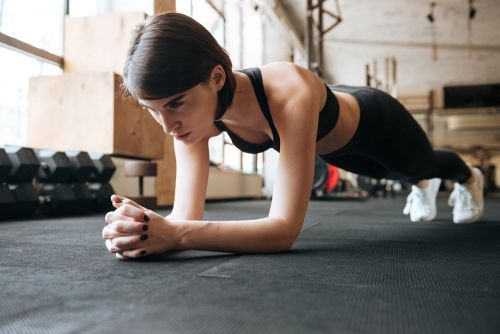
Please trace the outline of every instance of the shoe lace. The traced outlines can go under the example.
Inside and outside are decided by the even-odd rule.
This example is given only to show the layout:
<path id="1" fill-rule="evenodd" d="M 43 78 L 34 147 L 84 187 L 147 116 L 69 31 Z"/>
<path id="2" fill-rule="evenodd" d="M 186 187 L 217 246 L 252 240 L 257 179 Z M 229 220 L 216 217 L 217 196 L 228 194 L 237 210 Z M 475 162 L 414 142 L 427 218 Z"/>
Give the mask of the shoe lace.
<path id="1" fill-rule="evenodd" d="M 417 205 L 423 209 L 427 210 L 431 210 L 426 200 L 424 192 L 420 189 L 416 187 L 413 187 L 412 192 L 408 195 L 406 204 L 403 211 L 403 214 L 407 215 L 411 212 L 411 208 L 414 204 Z"/>

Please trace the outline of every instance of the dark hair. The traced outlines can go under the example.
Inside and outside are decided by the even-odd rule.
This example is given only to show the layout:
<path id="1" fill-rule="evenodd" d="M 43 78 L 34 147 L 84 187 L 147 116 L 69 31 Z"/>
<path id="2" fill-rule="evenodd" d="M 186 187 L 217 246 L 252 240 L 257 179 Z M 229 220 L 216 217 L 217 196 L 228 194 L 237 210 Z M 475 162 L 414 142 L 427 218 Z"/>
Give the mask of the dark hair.
<path id="1" fill-rule="evenodd" d="M 229 55 L 217 42 L 207 29 L 190 17 L 179 13 L 164 13 L 153 17 L 144 24 L 138 25 L 134 31 L 124 67 L 124 89 L 137 98 L 149 100 L 162 98 L 174 95 L 187 90 L 209 79 L 214 66 L 221 65 L 225 71 L 226 77 L 224 86 L 218 93 L 219 115 L 232 103 L 236 84 Z"/>

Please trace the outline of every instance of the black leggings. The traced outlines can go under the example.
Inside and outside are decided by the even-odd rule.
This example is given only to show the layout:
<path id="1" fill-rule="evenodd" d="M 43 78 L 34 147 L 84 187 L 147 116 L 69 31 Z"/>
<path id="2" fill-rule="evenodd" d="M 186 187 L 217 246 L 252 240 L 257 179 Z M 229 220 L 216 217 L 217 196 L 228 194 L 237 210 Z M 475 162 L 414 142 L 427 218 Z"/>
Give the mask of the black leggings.
<path id="1" fill-rule="evenodd" d="M 348 93 L 354 96 L 360 105 L 360 119 L 358 128 L 350 142 L 340 149 L 325 155 L 320 155 L 323 160 L 344 170 L 378 179 L 384 178 L 404 181 L 414 184 L 421 180 L 435 178 L 449 179 L 463 183 L 471 176 L 470 170 L 461 158 L 453 151 L 433 149 L 425 133 L 409 112 L 395 99 L 385 92 L 369 87 L 356 87 L 337 85 L 329 85 L 330 90 Z"/>

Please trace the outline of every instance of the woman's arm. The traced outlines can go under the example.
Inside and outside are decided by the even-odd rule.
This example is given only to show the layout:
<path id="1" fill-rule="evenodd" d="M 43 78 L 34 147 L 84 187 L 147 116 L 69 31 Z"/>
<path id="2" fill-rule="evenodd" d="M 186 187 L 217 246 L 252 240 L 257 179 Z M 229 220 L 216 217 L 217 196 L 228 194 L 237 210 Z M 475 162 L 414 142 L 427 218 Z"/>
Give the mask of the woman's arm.
<path id="1" fill-rule="evenodd" d="M 209 155 L 208 142 L 204 141 L 195 144 L 189 145 L 174 139 L 174 146 L 176 162 L 176 178 L 174 203 L 172 211 L 166 218 L 174 220 L 184 219 L 187 220 L 199 220 L 203 219 L 206 191 L 208 182 L 209 168 Z"/>
<path id="2" fill-rule="evenodd" d="M 176 186 L 180 192 L 176 194 L 174 210 L 167 220 L 148 211 L 144 212 L 150 216 L 148 233 L 149 237 L 145 242 L 135 238 L 121 240 L 119 228 L 124 228 L 132 223 L 121 220 L 117 224 L 113 224 L 114 216 L 110 217 L 110 224 L 103 234 L 104 239 L 113 239 L 108 248 L 112 247 L 118 252 L 122 251 L 126 258 L 138 257 L 143 249 L 147 254 L 174 249 L 190 249 L 233 252 L 269 252 L 286 251 L 292 246 L 298 235 L 303 224 L 310 197 L 314 170 L 318 113 L 313 111 L 320 108 L 310 85 L 303 82 L 287 88 L 283 104 L 270 106 L 272 110 L 280 110 L 279 114 L 273 115 L 277 129 L 280 135 L 280 158 L 274 188 L 273 197 L 268 217 L 259 219 L 228 221 L 204 221 L 199 218 L 191 218 L 200 215 L 201 205 L 189 202 L 202 195 L 194 180 L 190 178 L 196 170 L 188 169 L 191 162 L 181 157 L 188 157 L 182 154 L 177 157 L 177 161 L 182 160 L 182 164 L 178 163 L 178 176 L 185 179 L 177 181 Z M 120 220 L 121 215 L 127 216 L 126 210 L 115 217 Z M 284 80 L 288 84 L 294 80 Z M 206 191 L 206 182 L 202 188 Z"/>
<path id="3" fill-rule="evenodd" d="M 297 89 L 280 109 L 281 127 L 277 125 L 281 140 L 279 164 L 274 186 L 273 195 L 269 216 L 261 219 L 230 221 L 181 221 L 176 232 L 179 249 L 193 249 L 236 252 L 271 252 L 288 250 L 292 246 L 300 231 L 304 221 L 311 192 L 314 169 L 316 136 L 318 117 L 318 113 L 312 112 L 317 106 L 305 83 L 301 85 L 295 85 Z"/>

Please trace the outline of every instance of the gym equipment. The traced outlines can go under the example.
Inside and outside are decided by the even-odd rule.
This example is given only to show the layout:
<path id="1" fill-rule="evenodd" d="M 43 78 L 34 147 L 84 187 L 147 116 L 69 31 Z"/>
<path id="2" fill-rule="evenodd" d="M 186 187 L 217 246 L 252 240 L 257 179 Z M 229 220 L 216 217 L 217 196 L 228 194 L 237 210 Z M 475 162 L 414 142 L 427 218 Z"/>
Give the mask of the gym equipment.
<path id="1" fill-rule="evenodd" d="M 109 182 L 116 168 L 109 155 L 99 154 L 90 155 L 82 151 L 71 151 L 67 153 L 50 150 L 41 150 L 36 153 L 30 148 L 11 146 L 0 148 L 0 219 L 11 218 L 25 218 L 33 216 L 38 207 L 44 215 L 62 215 L 79 214 L 87 212 L 91 209 L 98 212 L 113 210 L 110 199 L 114 191 Z M 92 182 L 89 186 L 86 182 Z"/>
<path id="2" fill-rule="evenodd" d="M 83 212 L 89 211 L 92 207 L 94 200 L 94 198 L 87 183 L 90 181 L 93 175 L 97 174 L 97 169 L 89 154 L 83 151 L 68 151 L 66 154 L 74 170 L 69 179 L 71 183 L 70 186 L 73 190 L 77 201 L 79 204 L 78 211 Z"/>
<path id="3" fill-rule="evenodd" d="M 2 209 L 0 212 L 0 218 L 23 218 L 32 216 L 36 211 L 38 204 L 38 198 L 36 190 L 33 184 L 33 180 L 37 174 L 40 164 L 33 150 L 29 148 L 10 146 L 0 150 L 0 171 L 0 182 L 5 181 L 10 184 L 0 184 L 0 206 Z"/>
<path id="4" fill-rule="evenodd" d="M 115 208 L 112 206 L 110 198 L 115 193 L 110 183 L 93 183 L 89 185 L 89 189 L 91 193 L 93 198 L 92 203 L 90 207 L 92 211 L 99 212 L 113 211 Z"/>
<path id="5" fill-rule="evenodd" d="M 324 188 L 327 182 L 329 170 L 328 172 L 328 165 L 325 161 L 318 157 L 316 157 L 315 160 L 314 175 L 312 187 L 312 197 L 318 197 L 324 194 Z"/>
<path id="6" fill-rule="evenodd" d="M 335 166 L 328 164 L 328 177 L 325 186 L 325 190 L 328 194 L 329 193 L 333 191 L 337 185 L 339 180 L 339 172 L 337 168 Z"/>
<path id="7" fill-rule="evenodd" d="M 3 148 L 0 148 L 0 184 L 6 181 L 11 169 L 12 169 L 12 164 L 7 154 Z"/>
<path id="8" fill-rule="evenodd" d="M 40 167 L 40 163 L 38 159 L 35 154 L 34 150 L 30 148 L 11 146 L 7 146 L 4 148 L 12 164 L 12 167 L 7 179 L 7 183 L 13 183 L 11 184 L 22 183 L 31 183 L 37 174 Z"/>
<path id="9" fill-rule="evenodd" d="M 40 182 L 45 183 L 65 183 L 69 181 L 69 179 L 75 170 L 72 165 L 71 161 L 68 158 L 64 152 L 60 152 L 51 150 L 40 150 L 37 155 L 39 160 L 41 164 L 41 168 L 39 170 L 37 178 Z"/>
<path id="10" fill-rule="evenodd" d="M 319 157 L 316 157 L 315 162 L 315 170 L 311 195 L 312 199 L 319 200 L 365 200 L 369 197 L 366 191 L 358 189 L 347 189 L 345 181 L 340 179 L 339 174 L 339 170 L 334 166 L 327 163 Z"/>
<path id="11" fill-rule="evenodd" d="M 93 182 L 102 183 L 109 182 L 111 178 L 116 170 L 116 167 L 113 162 L 110 156 L 106 154 L 99 154 L 95 153 L 90 155 L 90 157 L 95 167 L 95 171 L 90 178 L 88 182 Z"/>
<path id="12" fill-rule="evenodd" d="M 11 192 L 15 199 L 15 203 L 10 214 L 6 215 L 12 218 L 25 218 L 32 217 L 37 209 L 39 205 L 39 200 L 36 189 L 32 183 L 19 183 L 21 184 L 10 185 Z"/>
<path id="13" fill-rule="evenodd" d="M 150 161 L 130 160 L 125 162 L 124 167 L 126 176 L 133 177 L 138 177 L 139 181 L 139 196 L 135 197 L 131 197 L 132 200 L 145 207 L 152 209 L 156 208 L 157 204 L 157 200 L 156 196 L 144 196 L 144 177 L 149 176 L 157 176 L 157 163 Z"/>
<path id="14" fill-rule="evenodd" d="M 47 167 L 44 168 L 45 175 L 40 173 L 40 181 L 49 181 L 55 184 L 45 183 L 40 187 L 41 207 L 43 213 L 49 215 L 60 215 L 79 214 L 87 212 L 90 210 L 98 212 L 109 211 L 114 209 L 111 204 L 110 198 L 114 191 L 109 182 L 116 168 L 109 155 L 101 154 L 94 154 L 90 155 L 86 152 L 80 151 L 58 152 L 40 151 L 40 158 Z"/>
<path id="15" fill-rule="evenodd" d="M 76 170 L 66 154 L 62 152 L 51 150 L 40 150 L 37 154 L 41 164 L 41 167 L 38 174 L 40 203 L 40 207 L 42 212 L 47 215 L 66 215 L 85 212 L 83 211 L 73 189 L 68 183 L 72 175 Z"/>
<path id="16" fill-rule="evenodd" d="M 91 154 L 90 157 L 96 169 L 89 179 L 89 188 L 93 198 L 91 208 L 93 211 L 100 212 L 111 211 L 115 209 L 111 204 L 110 197 L 115 193 L 110 183 L 108 183 L 116 170 L 116 168 L 110 156 L 105 154 Z"/>
<path id="17" fill-rule="evenodd" d="M 69 215 L 81 212 L 78 208 L 79 203 L 78 202 L 74 190 L 67 184 L 62 183 L 56 184 L 49 184 L 42 184 L 39 190 L 40 204 L 40 208 L 43 214 L 56 216 Z"/>
<path id="18" fill-rule="evenodd" d="M 0 182 L 0 219 L 12 218 L 15 215 L 12 211 L 16 204 L 16 200 L 9 187 L 7 184 L 1 184 Z"/>
<path id="19" fill-rule="evenodd" d="M 403 186 L 400 181 L 396 181 L 392 180 L 384 179 L 379 180 L 362 175 L 358 175 L 357 181 L 360 188 L 368 192 L 369 195 L 375 198 L 381 196 L 385 198 L 389 195 L 392 197 L 396 197 L 397 192 L 401 190 Z"/>
<path id="20" fill-rule="evenodd" d="M 98 171 L 92 159 L 88 153 L 83 151 L 67 151 L 66 154 L 74 169 L 74 174 L 73 172 L 71 176 L 69 181 L 77 183 L 83 182 L 87 182 L 91 181 L 92 177 L 98 173 Z"/>

